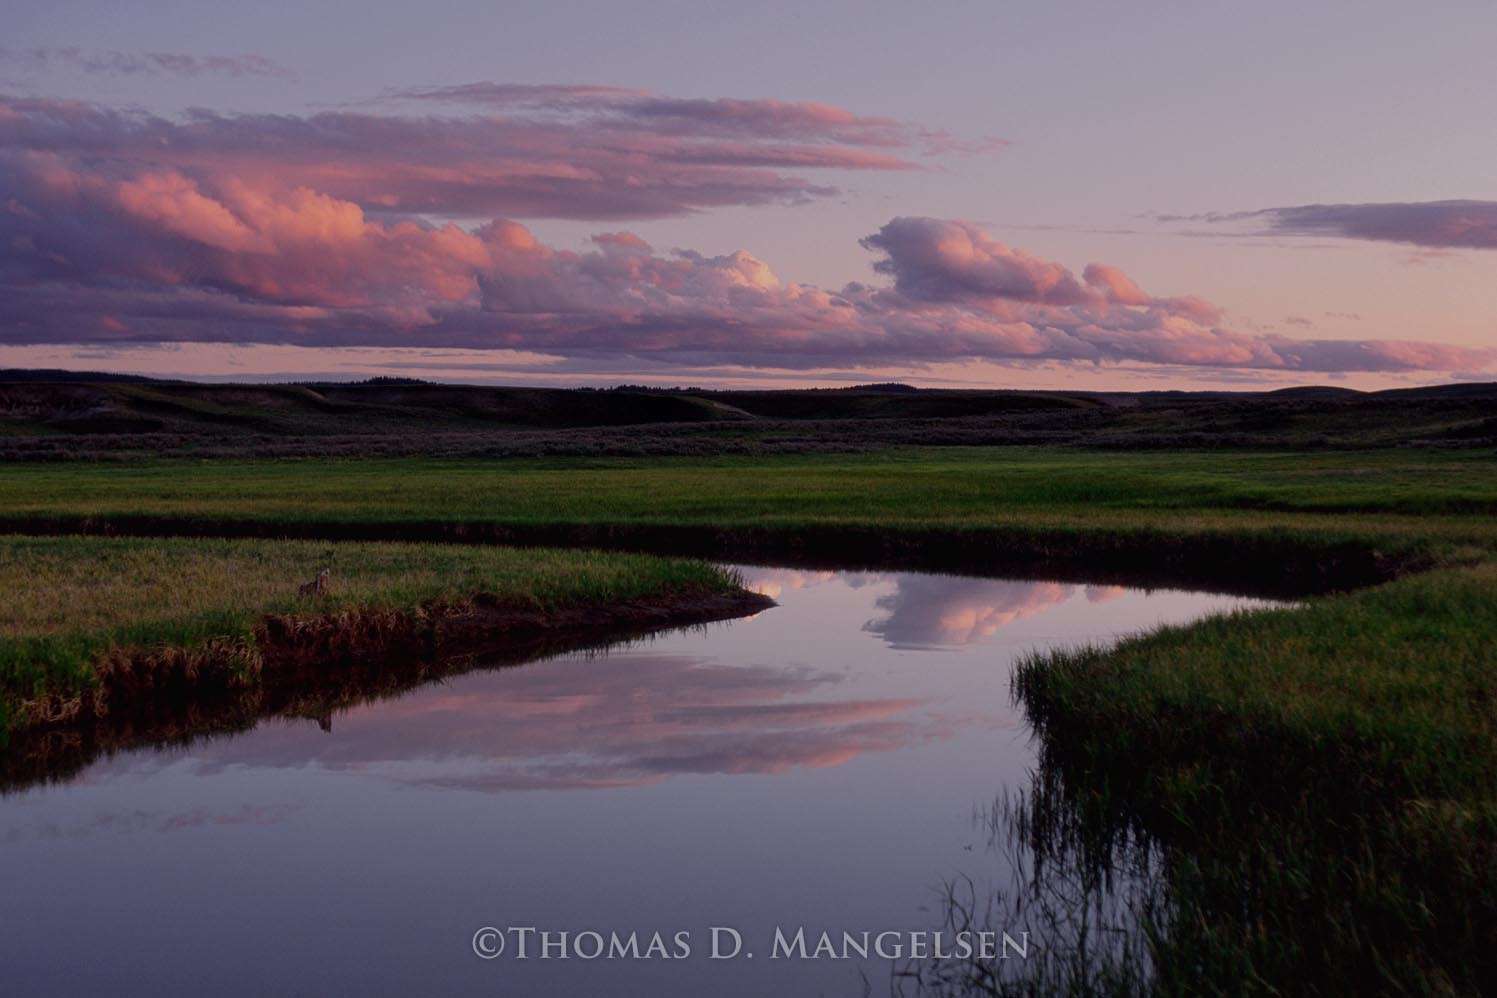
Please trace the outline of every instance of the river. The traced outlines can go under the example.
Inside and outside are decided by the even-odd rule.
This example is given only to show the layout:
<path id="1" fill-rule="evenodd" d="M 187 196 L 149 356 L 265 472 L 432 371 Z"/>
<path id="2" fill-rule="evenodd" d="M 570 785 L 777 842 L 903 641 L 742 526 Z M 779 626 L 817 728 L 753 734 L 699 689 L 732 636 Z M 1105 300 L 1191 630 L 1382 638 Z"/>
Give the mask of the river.
<path id="1" fill-rule="evenodd" d="M 1037 748 L 1008 690 L 1011 667 L 1025 652 L 1116 638 L 1256 601 L 1202 593 L 888 572 L 822 572 L 745 566 L 746 582 L 781 604 L 754 617 L 662 634 L 619 647 L 468 674 L 318 720 L 263 722 L 247 733 L 102 758 L 64 781 L 0 797 L 4 983 L 8 994 L 427 994 L 852 995 L 889 990 L 890 960 L 775 957 L 775 935 L 833 936 L 887 933 L 885 948 L 917 946 L 911 934 L 940 927 L 939 886 L 954 877 L 1002 878 L 979 817 L 996 797 L 1027 783 Z M 743 945 L 734 959 L 711 959 L 712 926 L 735 930 Z M 633 932 L 641 958 L 607 956 Z M 722 931 L 719 952 L 729 953 L 736 937 Z"/>

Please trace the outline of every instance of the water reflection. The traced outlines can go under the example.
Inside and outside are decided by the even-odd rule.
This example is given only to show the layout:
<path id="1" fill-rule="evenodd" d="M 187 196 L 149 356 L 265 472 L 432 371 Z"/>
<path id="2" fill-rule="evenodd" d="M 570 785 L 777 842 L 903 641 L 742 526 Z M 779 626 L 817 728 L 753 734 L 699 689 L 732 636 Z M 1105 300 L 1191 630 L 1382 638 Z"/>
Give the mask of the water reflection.
<path id="1" fill-rule="evenodd" d="M 483 791 L 611 788 L 647 785 L 680 774 L 772 774 L 797 766 L 835 766 L 866 752 L 890 751 L 942 734 L 933 719 L 914 717 L 915 698 L 838 698 L 844 675 L 764 665 L 728 666 L 687 657 L 624 651 L 604 656 L 571 658 L 464 679 L 445 689 L 387 704 L 377 712 L 357 712 L 334 721 L 332 737 L 310 724 L 280 726 L 258 738 L 218 742 L 194 754 L 194 765 L 202 775 L 233 765 L 296 767 L 312 764 L 327 770 L 382 774 L 396 782 Z M 163 761 L 137 761 L 136 773 Z"/>
<path id="2" fill-rule="evenodd" d="M 1034 616 L 1083 593 L 1086 600 L 1095 604 L 1124 594 L 1121 587 L 1078 586 L 1058 583 L 943 578 L 934 576 L 910 576 L 899 579 L 894 592 L 879 599 L 878 606 L 886 615 L 865 625 L 866 630 L 880 636 L 893 648 L 914 649 L 982 643 L 996 636 L 1000 630 L 1018 620 Z"/>
<path id="3" fill-rule="evenodd" d="M 708 658 L 646 653 L 627 649 L 554 658 L 544 664 L 472 674 L 421 694 L 388 701 L 377 710 L 318 710 L 314 722 L 263 723 L 254 738 L 218 739 L 194 750 L 191 764 L 205 776 L 232 764 L 271 768 L 313 765 L 332 771 L 375 772 L 394 782 L 490 792 L 541 789 L 592 789 L 642 786 L 685 774 L 773 774 L 795 767 L 834 767 L 866 753 L 893 751 L 947 736 L 960 725 L 1001 722 L 1008 712 L 996 708 L 995 690 L 983 689 L 990 710 L 932 709 L 930 696 L 848 696 L 858 677 L 808 666 L 716 661 Z M 1072 603 L 1096 605 L 1123 596 L 1124 588 L 924 575 L 747 569 L 749 586 L 783 600 L 813 589 L 876 610 L 859 628 L 898 652 L 949 649 L 990 642 L 1002 629 Z M 109 769 L 142 773 L 176 762 L 175 754 L 127 756 Z"/>
<path id="4" fill-rule="evenodd" d="M 1149 995 L 1160 953 L 1173 931 L 1170 853 L 1119 800 L 1098 792 L 1094 782 L 1077 784 L 1048 753 L 1044 754 L 1027 785 L 1005 789 L 988 807 L 975 810 L 971 820 L 986 845 L 986 863 L 945 880 L 938 891 L 939 930 L 949 934 L 1006 933 L 1026 941 L 1025 960 L 993 959 L 979 955 L 949 960 L 908 960 L 893 967 L 890 992 L 900 998 L 1053 994 Z"/>
<path id="5" fill-rule="evenodd" d="M 1130 591 L 1120 586 L 973 578 L 913 573 L 864 573 L 751 568 L 747 574 L 749 587 L 778 600 L 786 594 L 833 583 L 854 590 L 872 586 L 889 590 L 874 601 L 881 615 L 867 621 L 862 629 L 883 639 L 889 647 L 906 651 L 979 644 L 994 638 L 1004 628 L 1018 620 L 1033 617 L 1077 598 L 1094 605 L 1116 599 Z"/>
<path id="6" fill-rule="evenodd" d="M 1024 787 L 1039 762 L 1021 711 L 1010 702 L 1008 676 L 1015 657 L 1031 649 L 1098 640 L 1243 602 L 1199 594 L 890 573 L 821 573 L 746 568 L 748 582 L 782 602 L 769 612 L 595 654 L 568 654 L 525 665 L 470 671 L 414 687 L 402 682 L 293 705 L 269 721 L 246 714 L 241 732 L 97 758 L 76 756 L 64 782 L 0 797 L 1 964 L 20 993 L 556 993 L 669 994 L 862 993 L 860 972 L 878 980 L 888 968 L 823 961 L 483 963 L 465 951 L 475 927 L 490 924 L 670 930 L 728 924 L 761 941 L 779 924 L 831 929 L 928 930 L 931 881 L 970 868 L 985 839 L 968 821 L 973 802 Z M 1012 862 L 995 852 L 995 878 Z"/>
<path id="7" fill-rule="evenodd" d="M 28 838 L 45 840 L 78 839 L 111 834 L 167 833 L 211 826 L 247 825 L 269 825 L 284 821 L 303 809 L 301 804 L 254 805 L 247 803 L 235 808 L 218 810 L 201 807 L 175 811 L 143 808 L 133 808 L 95 814 L 91 817 L 63 824 L 53 821 L 42 821 L 30 826 L 16 826 L 6 829 L 0 841 L 7 844 L 17 844 Z"/>

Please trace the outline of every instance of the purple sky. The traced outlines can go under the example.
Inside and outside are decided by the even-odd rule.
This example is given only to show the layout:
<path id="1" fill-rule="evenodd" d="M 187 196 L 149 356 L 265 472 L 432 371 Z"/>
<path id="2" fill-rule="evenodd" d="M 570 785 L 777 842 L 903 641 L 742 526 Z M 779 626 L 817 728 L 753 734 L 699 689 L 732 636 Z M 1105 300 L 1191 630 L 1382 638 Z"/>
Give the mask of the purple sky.
<path id="1" fill-rule="evenodd" d="M 1420 10 L 1405 4 L 940 4 L 443 4 L 440 11 L 396 3 L 106 4 L 12 3 L 0 57 L 0 364 L 242 378 L 392 374 L 510 383 L 829 384 L 896 378 L 924 384 L 1118 388 L 1271 386 L 1329 381 L 1365 387 L 1497 376 L 1497 207 L 1488 109 L 1497 8 L 1484 3 Z"/>

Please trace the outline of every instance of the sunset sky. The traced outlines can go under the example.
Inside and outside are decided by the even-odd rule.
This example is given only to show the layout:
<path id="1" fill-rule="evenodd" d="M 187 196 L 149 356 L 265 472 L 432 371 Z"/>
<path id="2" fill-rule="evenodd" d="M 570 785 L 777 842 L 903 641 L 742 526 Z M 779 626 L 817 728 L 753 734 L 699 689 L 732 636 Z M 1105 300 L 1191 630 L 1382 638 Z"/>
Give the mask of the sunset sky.
<path id="1" fill-rule="evenodd" d="M 1497 133 L 1491 125 L 1497 7 L 1489 3 L 939 3 L 283 3 L 18 2 L 8 4 L 0 46 L 0 367 L 53 367 L 231 379 L 392 375 L 497 383 L 830 385 L 896 379 L 927 385 L 1142 389 L 1336 384 L 1375 387 L 1497 377 Z"/>

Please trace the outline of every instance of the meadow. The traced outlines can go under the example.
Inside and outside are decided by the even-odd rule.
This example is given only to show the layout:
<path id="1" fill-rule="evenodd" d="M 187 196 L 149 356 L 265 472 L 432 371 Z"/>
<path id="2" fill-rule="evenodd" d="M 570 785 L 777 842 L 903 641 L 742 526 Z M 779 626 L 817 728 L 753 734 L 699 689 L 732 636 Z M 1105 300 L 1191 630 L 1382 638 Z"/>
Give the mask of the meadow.
<path id="1" fill-rule="evenodd" d="M 1440 560 L 1481 559 L 1497 544 L 1497 462 L 1490 451 L 1202 452 L 1112 452 L 1035 448 L 908 448 L 864 454 L 686 458 L 503 460 L 376 459 L 17 464 L 0 481 L 0 526 L 19 532 L 115 531 L 133 533 L 451 540 L 562 546 L 624 547 L 709 557 L 764 558 L 984 572 L 1111 574 L 1121 579 L 1289 595 L 1374 583 Z"/>
<path id="2" fill-rule="evenodd" d="M 390 522 L 404 521 L 758 523 L 982 524 L 1020 522 L 1123 526 L 1166 514 L 1200 523 L 1310 525 L 1399 533 L 1486 536 L 1486 527 L 1476 515 L 1497 511 L 1497 454 L 1481 451 L 1397 450 L 1311 452 L 1103 451 L 977 447 L 890 449 L 871 454 L 519 460 L 360 459 L 326 460 L 13 464 L 0 482 L 0 515 L 13 520 L 28 517 L 166 516 L 187 519 L 230 518 L 292 523 L 299 521 Z M 1323 514 L 1358 514 L 1334 522 Z"/>

